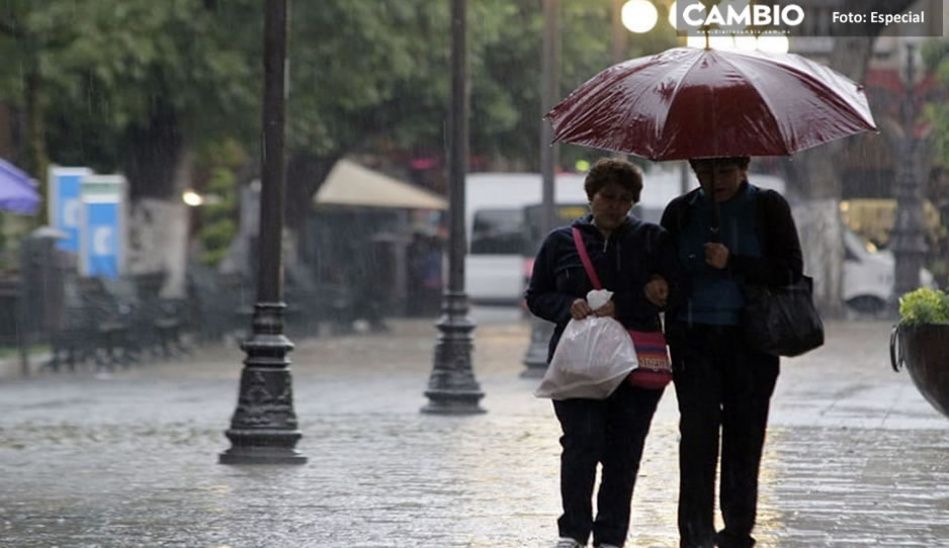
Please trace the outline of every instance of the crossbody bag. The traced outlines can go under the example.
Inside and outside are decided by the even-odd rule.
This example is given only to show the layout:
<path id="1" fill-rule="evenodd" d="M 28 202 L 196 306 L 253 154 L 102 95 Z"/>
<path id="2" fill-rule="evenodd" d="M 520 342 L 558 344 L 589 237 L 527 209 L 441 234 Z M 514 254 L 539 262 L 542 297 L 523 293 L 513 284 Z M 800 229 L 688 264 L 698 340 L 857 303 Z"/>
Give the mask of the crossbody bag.
<path id="1" fill-rule="evenodd" d="M 662 331 L 643 331 L 627 329 L 632 341 L 638 358 L 638 367 L 628 374 L 627 380 L 631 385 L 648 389 L 663 389 L 672 379 L 672 373 L 670 361 L 667 352 L 667 344 Z M 603 289 L 601 281 L 592 264 L 580 231 L 577 227 L 572 227 L 573 239 L 582 264 L 590 281 L 596 290 Z"/>

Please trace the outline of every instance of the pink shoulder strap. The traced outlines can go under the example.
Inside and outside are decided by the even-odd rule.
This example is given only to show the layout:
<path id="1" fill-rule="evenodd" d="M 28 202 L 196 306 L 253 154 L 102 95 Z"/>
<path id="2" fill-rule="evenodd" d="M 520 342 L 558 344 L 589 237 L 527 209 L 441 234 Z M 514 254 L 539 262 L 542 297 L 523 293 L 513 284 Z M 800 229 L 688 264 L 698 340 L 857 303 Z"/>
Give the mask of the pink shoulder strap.
<path id="1" fill-rule="evenodd" d="M 595 289 L 602 289 L 602 285 L 589 257 L 580 230 L 576 227 L 571 227 L 574 241 L 576 247 L 581 261 L 590 280 Z"/>

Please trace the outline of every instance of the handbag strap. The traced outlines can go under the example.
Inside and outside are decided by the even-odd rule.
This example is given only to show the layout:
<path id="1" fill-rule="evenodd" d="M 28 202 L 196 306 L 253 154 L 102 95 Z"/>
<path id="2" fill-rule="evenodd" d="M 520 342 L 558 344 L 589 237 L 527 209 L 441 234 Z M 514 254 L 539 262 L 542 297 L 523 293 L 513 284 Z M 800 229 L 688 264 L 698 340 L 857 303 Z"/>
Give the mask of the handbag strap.
<path id="1" fill-rule="evenodd" d="M 580 231 L 577 227 L 572 227 L 572 233 L 574 242 L 581 261 L 588 276 L 595 289 L 602 289 L 602 285 L 589 257 L 587 250 Z"/>

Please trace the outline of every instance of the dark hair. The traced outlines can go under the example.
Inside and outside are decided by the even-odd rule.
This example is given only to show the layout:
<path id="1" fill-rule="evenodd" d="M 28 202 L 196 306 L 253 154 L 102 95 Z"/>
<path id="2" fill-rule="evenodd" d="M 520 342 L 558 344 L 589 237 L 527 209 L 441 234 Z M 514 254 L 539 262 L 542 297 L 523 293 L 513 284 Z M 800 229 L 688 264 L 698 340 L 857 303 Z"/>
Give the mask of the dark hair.
<path id="1" fill-rule="evenodd" d="M 720 166 L 721 165 L 734 165 L 743 170 L 747 168 L 750 162 L 750 156 L 734 156 L 732 157 L 695 158 L 689 159 L 689 163 L 693 170 L 699 166 L 706 165 Z"/>
<path id="2" fill-rule="evenodd" d="M 601 158 L 594 165 L 587 174 L 584 184 L 584 188 L 589 200 L 606 185 L 614 183 L 633 194 L 634 203 L 639 202 L 641 193 L 643 187 L 642 172 L 639 167 L 623 159 L 611 158 Z"/>

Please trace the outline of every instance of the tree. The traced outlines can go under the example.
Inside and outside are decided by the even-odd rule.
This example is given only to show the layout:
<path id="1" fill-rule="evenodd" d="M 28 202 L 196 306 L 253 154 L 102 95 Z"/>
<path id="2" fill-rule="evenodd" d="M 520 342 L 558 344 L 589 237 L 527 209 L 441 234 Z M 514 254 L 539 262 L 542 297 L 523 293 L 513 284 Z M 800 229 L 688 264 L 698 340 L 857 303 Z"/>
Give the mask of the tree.
<path id="1" fill-rule="evenodd" d="M 838 160 L 848 143 L 837 141 L 800 153 L 790 162 L 785 162 L 790 183 L 802 193 L 806 201 L 806 206 L 797 208 L 795 212 L 798 221 L 806 267 L 815 280 L 814 294 L 816 303 L 825 314 L 838 317 L 844 313 L 841 295 L 842 269 L 844 257 L 843 244 L 843 230 L 838 208 L 842 190 L 841 164 Z M 877 35 L 851 37 L 835 37 L 828 65 L 856 82 L 863 81 Z M 882 7 L 891 12 L 902 11 L 916 0 L 844 0 L 841 12 L 861 12 L 882 11 Z M 883 28 L 873 27 L 876 33 Z"/>
<path id="2" fill-rule="evenodd" d="M 133 229 L 144 230 L 144 219 L 161 219 L 152 226 L 169 231 L 150 239 L 134 233 L 138 241 L 152 240 L 156 249 L 145 249 L 141 256 L 165 255 L 164 259 L 144 267 L 170 269 L 178 294 L 183 288 L 183 271 L 186 261 L 187 215 L 177 196 L 190 179 L 192 149 L 203 141 L 231 134 L 250 134 L 259 121 L 241 114 L 257 111 L 257 65 L 249 62 L 255 49 L 242 44 L 260 44 L 257 3 L 252 0 L 169 0 L 165 2 L 92 0 L 52 0 L 40 3 L 17 0 L 9 2 L 0 33 L 4 50 L 15 52 L 21 75 L 6 79 L 7 99 L 25 108 L 28 131 L 28 163 L 37 179 L 44 179 L 47 161 L 70 165 L 85 165 L 104 172 L 121 171 L 128 177 L 133 218 L 148 199 L 155 199 L 154 211 L 141 215 Z"/>
<path id="3" fill-rule="evenodd" d="M 942 39 L 928 42 L 923 50 L 924 65 L 927 71 L 934 73 L 937 83 L 942 87 L 942 92 L 939 97 L 925 105 L 924 115 L 932 127 L 931 131 L 936 161 L 943 169 L 949 169 L 949 105 L 945 103 L 946 90 L 949 86 L 949 40 Z"/>
<path id="4" fill-rule="evenodd" d="M 157 200 L 175 204 L 184 184 L 192 181 L 195 152 L 232 139 L 248 151 L 257 151 L 260 113 L 262 11 L 259 0 L 43 0 L 8 0 L 0 30 L 0 52 L 10 52 L 19 72 L 0 78 L 0 96 L 28 113 L 31 141 L 59 164 L 87 165 L 99 171 L 122 171 L 128 176 L 136 205 Z M 449 95 L 449 47 L 448 2 L 439 0 L 326 0 L 319 2 L 294 1 L 290 20 L 287 225 L 300 229 L 314 194 L 337 158 L 355 152 L 442 150 Z M 540 109 L 538 100 L 541 11 L 538 0 L 481 0 L 469 3 L 471 86 L 471 139 L 473 156 L 513 159 L 517 165 L 537 167 Z M 611 0 L 565 3 L 562 82 L 564 93 L 610 63 L 609 33 Z M 637 44 L 657 49 L 673 43 L 671 29 L 631 44 L 630 54 L 638 54 Z M 182 257 L 179 245 L 172 255 Z"/>
<path id="5" fill-rule="evenodd" d="M 930 253 L 931 262 L 929 266 L 941 287 L 945 288 L 949 279 L 949 107 L 946 102 L 947 90 L 949 86 L 949 39 L 930 40 L 923 49 L 924 67 L 935 76 L 937 91 L 924 108 L 924 118 L 930 125 L 930 134 L 935 166 L 935 176 L 930 182 L 927 195 L 939 212 L 942 224 Z"/>
<path id="6" fill-rule="evenodd" d="M 23 82 L 14 101 L 21 105 L 34 101 L 38 106 L 27 110 L 29 125 L 45 133 L 30 138 L 45 141 L 54 162 L 85 164 L 103 170 L 122 169 L 130 179 L 132 196 L 170 197 L 173 193 L 173 176 L 184 149 L 203 139 L 235 133 L 250 135 L 259 123 L 243 114 L 257 110 L 259 64 L 250 62 L 259 48 L 243 45 L 259 43 L 257 3 L 252 0 L 170 0 L 162 3 L 143 0 L 85 0 L 82 5 L 72 0 L 37 2 L 17 0 L 8 3 L 2 30 L 7 50 L 15 51 Z"/>
<path id="7" fill-rule="evenodd" d="M 404 0 L 399 2 L 353 1 L 298 4 L 294 14 L 291 49 L 290 144 L 288 175 L 288 224 L 296 227 L 319 183 L 338 158 L 349 152 L 392 147 L 402 150 L 443 151 L 449 92 L 449 68 L 448 1 Z M 471 156 L 505 160 L 526 169 L 539 169 L 539 134 L 541 119 L 539 95 L 542 10 L 537 0 L 481 0 L 469 3 L 469 53 L 471 92 Z M 610 0 L 563 3 L 562 89 L 563 95 L 610 63 Z M 674 30 L 664 29 L 633 43 L 628 50 L 631 56 L 674 45 Z"/>

